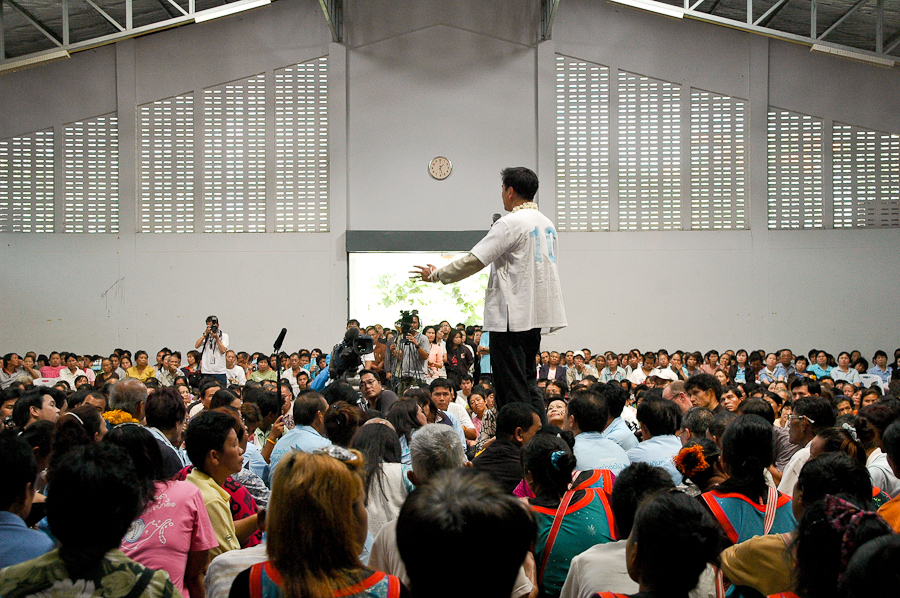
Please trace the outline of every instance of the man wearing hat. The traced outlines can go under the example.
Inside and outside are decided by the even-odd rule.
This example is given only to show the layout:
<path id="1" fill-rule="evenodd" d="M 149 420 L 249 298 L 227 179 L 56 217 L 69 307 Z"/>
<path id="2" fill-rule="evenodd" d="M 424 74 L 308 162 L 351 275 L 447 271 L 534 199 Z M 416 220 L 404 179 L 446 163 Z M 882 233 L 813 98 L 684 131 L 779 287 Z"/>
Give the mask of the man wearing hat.
<path id="1" fill-rule="evenodd" d="M 585 363 L 585 355 L 583 351 L 579 351 L 574 354 L 573 361 L 574 365 L 566 371 L 566 376 L 567 382 L 570 388 L 578 381 L 582 380 L 586 376 L 593 376 L 599 380 L 599 375 L 595 367 Z"/>

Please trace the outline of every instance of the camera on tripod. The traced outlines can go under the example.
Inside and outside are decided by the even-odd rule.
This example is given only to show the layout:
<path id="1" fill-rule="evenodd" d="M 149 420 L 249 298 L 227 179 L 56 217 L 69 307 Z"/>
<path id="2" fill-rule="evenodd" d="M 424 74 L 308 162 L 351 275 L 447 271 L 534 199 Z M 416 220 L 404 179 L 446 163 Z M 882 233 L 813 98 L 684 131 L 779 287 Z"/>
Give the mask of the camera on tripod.
<path id="1" fill-rule="evenodd" d="M 413 318 L 418 316 L 418 310 L 401 310 L 401 318 L 394 324 L 400 327 L 402 336 L 404 337 L 412 332 L 413 324 Z"/>

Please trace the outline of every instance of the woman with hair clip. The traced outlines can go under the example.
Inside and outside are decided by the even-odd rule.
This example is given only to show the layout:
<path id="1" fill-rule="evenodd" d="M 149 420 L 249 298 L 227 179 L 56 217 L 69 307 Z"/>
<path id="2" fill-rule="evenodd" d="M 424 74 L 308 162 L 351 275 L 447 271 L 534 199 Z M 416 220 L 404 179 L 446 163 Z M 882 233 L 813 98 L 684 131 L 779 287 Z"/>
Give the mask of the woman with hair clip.
<path id="1" fill-rule="evenodd" d="M 428 423 L 426 414 L 415 398 L 403 398 L 392 405 L 387 415 L 387 421 L 391 424 L 398 435 L 401 449 L 401 457 L 400 462 L 406 465 L 411 464 L 409 447 L 413 434 L 420 428 Z"/>
<path id="2" fill-rule="evenodd" d="M 843 584 L 844 574 L 850 559 L 859 547 L 873 539 L 893 535 L 893 529 L 864 503 L 849 495 L 829 495 L 807 508 L 799 524 L 792 547 L 796 556 L 796 592 L 785 592 L 774 595 L 783 598 L 839 598 L 845 595 L 838 587 Z"/>
<path id="3" fill-rule="evenodd" d="M 362 479 L 363 459 L 359 452 L 333 445 L 316 450 L 313 454 L 296 451 L 284 457 L 275 470 L 267 522 L 267 552 L 270 560 L 252 566 L 238 574 L 232 585 L 230 598 L 325 598 L 334 596 L 344 598 L 397 598 L 408 593 L 396 577 L 364 567 L 359 558 L 368 531 L 364 484 Z"/>
<path id="4" fill-rule="evenodd" d="M 767 484 L 764 472 L 772 463 L 774 447 L 773 426 L 759 416 L 750 414 L 741 416 L 727 427 L 722 437 L 722 461 L 729 478 L 701 496 L 701 500 L 720 524 L 731 542 L 738 543 L 756 536 L 792 532 L 796 526 L 796 520 L 792 512 L 791 499 Z M 756 590 L 743 586 L 733 586 L 727 595 L 731 598 L 761 596 Z"/>
<path id="5" fill-rule="evenodd" d="M 692 496 L 698 496 L 713 489 L 719 484 L 725 481 L 727 477 L 721 466 L 720 459 L 721 453 L 714 442 L 706 438 L 689 440 L 674 458 L 676 468 L 689 483 L 686 483 L 686 493 Z"/>
<path id="6" fill-rule="evenodd" d="M 95 407 L 88 405 L 83 405 L 76 408 L 60 417 L 56 424 L 52 439 L 52 450 L 48 470 L 52 471 L 59 460 L 78 446 L 88 445 L 101 440 L 107 434 L 107 424 Z"/>
<path id="7" fill-rule="evenodd" d="M 810 455 L 811 459 L 824 454 L 839 452 L 847 455 L 865 467 L 867 460 L 867 454 L 857 434 L 855 427 L 846 422 L 837 427 L 827 428 L 820 431 L 810 443 Z M 872 493 L 872 499 L 876 509 L 892 499 L 881 489 L 873 484 Z"/>
<path id="8" fill-rule="evenodd" d="M 597 488 L 569 490 L 576 461 L 570 447 L 557 435 L 537 434 L 525 446 L 522 453 L 522 462 L 526 482 L 535 496 L 528 501 L 538 526 L 538 532 L 535 553 L 540 596 L 556 597 L 560 595 L 572 559 L 592 546 L 617 540 L 615 525 L 607 491 Z"/>
<path id="9" fill-rule="evenodd" d="M 698 583 L 700 576 L 709 564 L 718 565 L 720 552 L 727 543 L 721 529 L 703 508 L 685 494 L 677 491 L 671 491 L 655 497 L 641 504 L 636 512 L 632 530 L 626 545 L 626 565 L 629 576 L 639 584 L 639 593 L 630 595 L 607 592 L 594 593 L 593 598 L 687 598 Z"/>

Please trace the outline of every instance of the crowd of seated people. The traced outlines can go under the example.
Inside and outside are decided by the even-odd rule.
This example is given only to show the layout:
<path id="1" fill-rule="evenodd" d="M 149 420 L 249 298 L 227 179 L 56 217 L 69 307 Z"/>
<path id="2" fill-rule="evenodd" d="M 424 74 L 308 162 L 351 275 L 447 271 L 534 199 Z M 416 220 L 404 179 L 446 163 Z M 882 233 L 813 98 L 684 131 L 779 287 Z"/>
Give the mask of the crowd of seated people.
<path id="1" fill-rule="evenodd" d="M 116 349 L 107 357 L 58 352 L 45 355 L 7 353 L 0 364 L 0 462 L 8 475 L 0 493 L 0 597 L 39 595 L 269 597 L 383 596 L 638 597 L 867 596 L 898 584 L 900 549 L 900 353 L 875 352 L 871 365 L 857 352 L 795 354 L 791 351 L 619 352 L 550 351 L 534 356 L 545 409 L 523 402 L 496 405 L 491 383 L 489 342 L 479 328 L 443 323 L 413 332 L 423 373 L 409 380 L 395 331 L 369 326 L 376 350 L 365 356 L 351 380 L 333 375 L 332 356 L 317 349 L 275 354 L 227 350 L 225 379 L 200 372 L 201 354 L 161 349 L 152 364 L 147 352 Z M 461 574 L 446 563 L 476 554 Z"/>

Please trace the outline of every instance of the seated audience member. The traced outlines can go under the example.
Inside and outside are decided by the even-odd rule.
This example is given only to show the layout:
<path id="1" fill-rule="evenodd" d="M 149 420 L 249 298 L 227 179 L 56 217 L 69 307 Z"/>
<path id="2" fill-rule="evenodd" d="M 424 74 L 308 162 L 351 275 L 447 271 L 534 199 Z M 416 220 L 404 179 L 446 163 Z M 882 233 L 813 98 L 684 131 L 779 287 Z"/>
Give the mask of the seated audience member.
<path id="1" fill-rule="evenodd" d="M 389 423 L 381 418 L 369 421 L 358 430 L 351 443 L 351 448 L 361 452 L 365 462 L 364 479 L 366 490 L 366 508 L 368 515 L 368 524 L 369 534 L 374 538 L 385 524 L 396 519 L 408 493 L 405 481 L 404 467 L 400 462 L 401 451 L 398 436 Z"/>
<path id="2" fill-rule="evenodd" d="M 57 389 L 45 387 L 35 387 L 21 394 L 14 406 L 12 416 L 14 424 L 20 429 L 24 429 L 36 421 L 47 421 L 54 423 L 58 420 L 60 413 L 59 403 L 65 404 L 65 394 Z"/>
<path id="3" fill-rule="evenodd" d="M 723 571 L 733 584 L 752 588 L 766 596 L 795 589 L 796 581 L 794 576 L 795 564 L 791 545 L 794 533 L 783 533 L 758 536 L 729 547 L 721 555 Z M 829 494 L 855 497 L 868 504 L 871 496 L 871 486 L 863 464 L 842 453 L 832 453 L 811 459 L 802 469 L 796 486 L 797 492 L 792 501 L 792 510 L 796 519 L 801 520 L 808 506 L 816 503 Z"/>
<path id="4" fill-rule="evenodd" d="M 701 495 L 701 499 L 720 524 L 732 543 L 742 542 L 759 535 L 787 533 L 795 529 L 796 521 L 793 515 L 790 497 L 780 493 L 773 487 L 768 485 L 764 473 L 771 464 L 773 451 L 772 425 L 757 415 L 742 415 L 725 430 L 722 440 L 723 462 L 729 478 L 713 489 Z M 738 587 L 732 592 L 737 596 L 756 596 L 755 590 Z"/>
<path id="5" fill-rule="evenodd" d="M 714 415 L 709 409 L 701 407 L 692 407 L 684 413 L 682 420 L 682 427 L 678 434 L 683 446 L 692 440 L 707 438 L 707 431 Z"/>
<path id="6" fill-rule="evenodd" d="M 819 432 L 810 444 L 811 454 L 811 460 L 825 454 L 839 452 L 844 453 L 865 467 L 866 459 L 866 454 L 854 428 L 845 422 L 839 427 L 827 428 Z M 878 487 L 873 485 L 871 498 L 876 509 L 890 501 L 891 497 Z"/>
<path id="7" fill-rule="evenodd" d="M 186 430 L 185 439 L 186 450 L 194 468 L 187 477 L 187 481 L 191 482 L 200 489 L 218 544 L 210 550 L 210 558 L 227 551 L 240 549 L 240 542 L 230 508 L 230 495 L 223 487 L 228 477 L 240 471 L 242 466 L 242 458 L 238 439 L 234 426 L 234 419 L 231 415 L 217 411 L 204 411 L 191 421 Z"/>
<path id="8" fill-rule="evenodd" d="M 204 579 L 204 585 L 206 593 L 206 598 L 228 598 L 234 581 L 238 574 L 255 564 L 265 562 L 267 558 L 267 545 L 265 541 L 255 546 L 223 553 L 211 560 Z M 265 511 L 260 513 L 259 526 L 260 531 L 266 531 L 265 520 Z"/>
<path id="9" fill-rule="evenodd" d="M 39 557 L 54 548 L 54 541 L 43 532 L 29 529 L 25 522 L 30 513 L 35 496 L 35 483 L 38 472 L 37 464 L 31 446 L 12 431 L 2 431 L 0 435 L 0 461 L 4 474 L 4 481 L 0 489 L 0 569 Z"/>
<path id="10" fill-rule="evenodd" d="M 100 441 L 107 432 L 106 422 L 95 409 L 89 406 L 82 406 L 62 416 L 56 424 L 52 437 L 52 450 L 48 467 L 48 475 L 52 476 L 52 472 L 59 462 L 76 447 L 89 445 Z"/>
<path id="11" fill-rule="evenodd" d="M 554 399 L 548 404 L 547 411 L 548 425 L 555 426 L 561 428 L 565 425 L 566 407 L 566 401 L 559 399 Z"/>
<path id="12" fill-rule="evenodd" d="M 607 406 L 609 422 L 602 436 L 615 442 L 626 451 L 636 446 L 638 442 L 633 431 L 623 417 L 624 410 L 629 398 L 629 394 L 621 385 L 614 383 L 593 390 L 602 393 Z"/>
<path id="13" fill-rule="evenodd" d="M 194 484 L 184 481 L 167 480 L 157 440 L 146 428 L 131 424 L 124 424 L 116 427 L 106 435 L 104 442 L 121 447 L 131 456 L 139 483 L 151 499 L 146 508 L 134 522 L 122 541 L 120 549 L 131 559 L 153 569 L 165 570 L 175 586 L 184 597 L 203 596 L 203 578 L 209 558 L 207 550 L 217 547 L 218 543 L 208 516 L 200 490 Z M 148 399 L 148 410 L 153 398 Z"/>
<path id="14" fill-rule="evenodd" d="M 156 374 L 156 371 L 154 367 L 148 365 L 148 357 L 146 351 L 140 350 L 135 353 L 135 365 L 126 370 L 126 376 L 129 378 L 134 378 L 140 380 L 141 382 L 145 382 L 150 378 L 155 378 Z"/>
<path id="15" fill-rule="evenodd" d="M 196 400 L 189 404 L 187 408 L 189 418 L 193 418 L 204 409 L 209 410 L 211 401 L 216 392 L 224 388 L 223 384 L 214 378 L 205 378 L 200 384 Z"/>
<path id="16" fill-rule="evenodd" d="M 269 476 L 269 469 L 258 448 L 248 442 L 249 435 L 239 410 L 229 407 L 223 407 L 214 411 L 226 413 L 233 418 L 234 428 L 242 455 L 242 466 L 240 471 L 226 478 L 225 489 L 230 495 L 231 508 L 236 530 L 242 539 L 241 544 L 243 548 L 258 544 L 262 538 L 255 525 L 247 529 L 248 523 L 244 519 L 252 515 L 257 515 L 260 509 L 266 507 L 269 499 L 270 491 L 261 475 Z M 250 534 L 245 538 L 245 533 Z"/>
<path id="17" fill-rule="evenodd" d="M 670 401 L 660 398 L 645 398 L 637 407 L 637 416 L 641 426 L 642 441 L 634 448 L 627 452 L 627 457 L 632 464 L 641 462 L 665 469 L 672 476 L 675 486 L 680 485 L 682 481 L 682 474 L 676 469 L 673 458 L 682 448 L 679 438 L 675 435 L 681 425 L 681 412 L 677 405 Z"/>
<path id="18" fill-rule="evenodd" d="M 425 598 L 456 598 L 460 596 L 504 597 L 514 595 L 518 571 L 535 538 L 535 522 L 521 503 L 498 488 L 484 475 L 462 468 L 439 473 L 411 494 L 401 511 L 397 526 L 397 541 L 400 553 L 408 568 L 413 596 Z M 461 576 L 435 575 L 434 554 L 464 554 L 470 551 L 476 545 L 480 554 L 490 555 L 489 561 Z"/>
<path id="19" fill-rule="evenodd" d="M 673 401 L 676 405 L 678 405 L 683 415 L 687 413 L 693 406 L 685 390 L 685 382 L 681 380 L 674 381 L 663 389 L 663 397 L 664 399 Z"/>
<path id="20" fill-rule="evenodd" d="M 318 448 L 326 447 L 333 443 L 326 437 L 327 433 L 324 423 L 324 416 L 328 409 L 328 404 L 322 395 L 316 392 L 308 392 L 295 399 L 293 410 L 294 428 L 286 433 L 280 438 L 272 451 L 270 462 L 271 471 L 275 470 L 280 459 L 286 454 L 294 450 L 300 450 L 306 452 L 311 452 Z"/>
<path id="21" fill-rule="evenodd" d="M 417 431 L 428 423 L 427 418 L 421 406 L 413 399 L 402 399 L 393 405 L 386 418 L 389 423 L 393 426 L 399 438 L 401 449 L 401 463 L 407 465 L 411 463 L 410 447 L 412 438 Z"/>
<path id="22" fill-rule="evenodd" d="M 716 413 L 725 410 L 725 407 L 720 403 L 722 394 L 722 387 L 718 380 L 713 375 L 699 373 L 689 377 L 685 383 L 685 391 L 688 395 L 693 406 L 696 407 L 704 407 Z"/>
<path id="23" fill-rule="evenodd" d="M 628 574 L 637 582 L 641 591 L 630 595 L 602 592 L 594 595 L 603 598 L 627 596 L 631 598 L 686 597 L 698 584 L 702 575 L 709 564 L 718 565 L 719 554 L 727 542 L 718 526 L 705 510 L 693 499 L 680 492 L 671 492 L 657 495 L 639 506 L 626 546 Z M 678 538 L 678 546 L 672 547 L 671 538 Z"/>
<path id="24" fill-rule="evenodd" d="M 801 447 L 790 442 L 790 433 L 789 428 L 775 427 L 775 415 L 770 403 L 758 398 L 753 398 L 742 402 L 738 412 L 743 415 L 751 414 L 758 415 L 773 425 L 773 436 L 775 444 L 774 471 L 770 470 L 776 481 L 780 479 L 781 473 L 787 465 L 792 457 Z"/>
<path id="25" fill-rule="evenodd" d="M 186 453 L 180 447 L 184 434 L 186 410 L 182 398 L 174 388 L 166 387 L 155 392 L 147 398 L 145 412 L 147 428 L 154 436 L 159 446 L 163 463 L 163 478 L 168 479 L 189 464 Z"/>
<path id="26" fill-rule="evenodd" d="M 327 446 L 310 453 L 295 451 L 286 455 L 274 472 L 272 502 L 267 525 L 267 550 L 269 559 L 241 572 L 234 580 L 230 594 L 232 598 L 257 594 L 264 596 L 330 596 L 396 598 L 400 596 L 400 582 L 396 577 L 363 567 L 359 559 L 367 533 L 367 518 L 364 505 L 365 493 L 361 472 L 363 465 L 361 454 L 338 446 Z"/>
<path id="27" fill-rule="evenodd" d="M 867 468 L 874 485 L 880 488 L 894 498 L 900 495 L 900 480 L 895 474 L 889 462 L 884 446 L 883 438 L 887 428 L 900 417 L 900 404 L 895 400 L 886 400 L 864 407 L 859 411 L 856 429 L 861 442 L 865 448 L 867 456 Z"/>
<path id="28" fill-rule="evenodd" d="M 359 376 L 360 380 L 360 391 L 365 399 L 369 409 L 379 411 L 386 414 L 390 410 L 391 406 L 400 399 L 393 391 L 384 388 L 381 373 L 368 369 L 360 372 Z"/>
<path id="29" fill-rule="evenodd" d="M 794 485 L 802 467 L 810 457 L 810 451 L 809 444 L 820 430 L 834 426 L 836 418 L 836 410 L 829 401 L 822 397 L 799 397 L 793 401 L 792 412 L 789 421 L 789 439 L 792 444 L 804 447 L 796 452 L 785 467 L 781 481 L 778 486 L 779 491 L 788 495 L 792 495 Z"/>
<path id="30" fill-rule="evenodd" d="M 495 481 L 499 483 L 504 491 L 511 494 L 524 478 L 524 472 L 522 468 L 521 453 L 522 448 L 535 434 L 541 426 L 541 419 L 529 403 L 514 402 L 503 406 L 498 413 L 497 423 L 496 440 L 472 461 L 474 468 L 489 474 Z"/>
<path id="31" fill-rule="evenodd" d="M 467 411 L 464 406 L 454 400 L 455 392 L 450 381 L 443 378 L 438 378 L 431 382 L 429 389 L 430 389 L 431 397 L 439 411 L 448 413 L 457 420 L 463 434 L 463 441 L 474 441 L 477 437 L 477 432 L 473 423 Z"/>
<path id="32" fill-rule="evenodd" d="M 564 441 L 557 437 L 546 434 L 538 434 L 524 447 L 522 459 L 526 480 L 536 497 L 529 500 L 538 528 L 535 553 L 541 596 L 559 596 L 572 558 L 598 543 L 610 542 L 616 539 L 614 524 L 609 515 L 610 509 L 608 494 L 602 489 L 569 490 L 575 463 L 574 456 Z"/>
<path id="33" fill-rule="evenodd" d="M 141 422 L 145 416 L 144 410 L 148 394 L 146 385 L 138 379 L 127 379 L 115 384 L 110 390 L 109 403 L 109 410 L 120 410 L 125 412 L 132 416 L 136 421 Z"/>
<path id="34" fill-rule="evenodd" d="M 460 468 L 466 464 L 465 450 L 458 436 L 447 426 L 436 424 L 428 424 L 420 429 L 413 438 L 410 448 L 413 469 L 406 475 L 415 486 L 424 485 L 441 471 Z M 370 555 L 369 566 L 376 570 L 396 575 L 408 588 L 412 589 L 404 562 L 397 547 L 397 519 L 385 524 L 375 539 Z M 520 567 L 518 576 L 510 598 L 524 598 L 534 590 L 535 580 L 526 576 L 524 567 Z"/>
<path id="35" fill-rule="evenodd" d="M 249 387 L 245 391 L 244 402 L 250 401 L 255 402 L 260 411 L 261 420 L 254 434 L 254 442 L 260 449 L 264 449 L 268 439 L 272 437 L 272 441 L 268 443 L 274 447 L 283 432 L 283 428 L 274 436 L 272 435 L 275 424 L 283 415 L 285 403 L 275 392 L 262 389 L 253 389 Z M 264 363 L 264 358 L 259 360 Z"/>
<path id="36" fill-rule="evenodd" d="M 887 456 L 887 460 L 896 477 L 900 477 L 900 421 L 896 421 L 887 427 L 882 440 L 885 451 Z M 900 495 L 896 495 L 887 503 L 883 505 L 878 509 L 878 513 L 891 525 L 894 530 L 900 533 Z"/>
<path id="37" fill-rule="evenodd" d="M 843 579 L 840 586 L 847 598 L 870 598 L 876 596 L 888 596 L 895 592 L 900 585 L 900 567 L 896 567 L 900 559 L 900 536 L 894 535 L 880 536 L 861 545 L 852 556 L 844 572 Z"/>
<path id="38" fill-rule="evenodd" d="M 336 401 L 329 406 L 323 417 L 323 421 L 327 437 L 334 444 L 348 448 L 354 435 L 360 427 L 360 411 L 355 407 L 345 401 Z"/>
<path id="39" fill-rule="evenodd" d="M 638 591 L 638 585 L 627 575 L 626 539 L 630 534 L 634 517 L 638 504 L 653 494 L 674 488 L 670 474 L 661 469 L 644 463 L 635 463 L 624 469 L 617 479 L 610 498 L 617 536 L 620 540 L 595 545 L 573 558 L 560 594 L 561 598 L 588 598 L 601 587 L 613 592 L 629 593 Z"/>
<path id="40" fill-rule="evenodd" d="M 592 390 L 580 390 L 574 393 L 567 406 L 566 429 L 571 430 L 575 436 L 574 454 L 577 460 L 576 468 L 581 471 L 589 469 L 608 469 L 616 475 L 630 464 L 625 450 L 613 440 L 603 437 L 603 432 L 609 422 L 609 410 L 605 395 Z"/>
<path id="41" fill-rule="evenodd" d="M 837 587 L 843 576 L 845 565 L 859 547 L 869 541 L 879 537 L 893 535 L 891 527 L 873 511 L 869 510 L 870 501 L 861 501 L 850 496 L 841 497 L 828 495 L 823 499 L 807 507 L 798 527 L 792 547 L 796 556 L 796 594 L 803 598 L 838 598 L 844 596 Z"/>
<path id="42" fill-rule="evenodd" d="M 144 509 L 150 497 L 146 495 L 129 456 L 124 450 L 106 443 L 96 443 L 74 449 L 60 461 L 51 478 L 53 489 L 47 500 L 47 517 L 51 531 L 60 543 L 59 548 L 35 559 L 0 570 L 0 595 L 11 598 L 39 595 L 103 595 L 140 596 L 146 598 L 168 598 L 177 596 L 178 592 L 165 571 L 155 571 L 129 559 L 118 548 L 133 522 Z"/>
<path id="43" fill-rule="evenodd" d="M 674 458 L 675 466 L 682 475 L 686 487 L 685 492 L 692 496 L 698 496 L 713 489 L 727 479 L 720 460 L 721 452 L 717 445 L 706 437 L 689 440 Z"/>
<path id="44" fill-rule="evenodd" d="M 215 392 L 211 398 L 207 410 L 214 410 L 223 407 L 232 407 L 239 410 L 241 405 L 241 400 L 233 391 L 226 389 L 220 389 Z"/>

